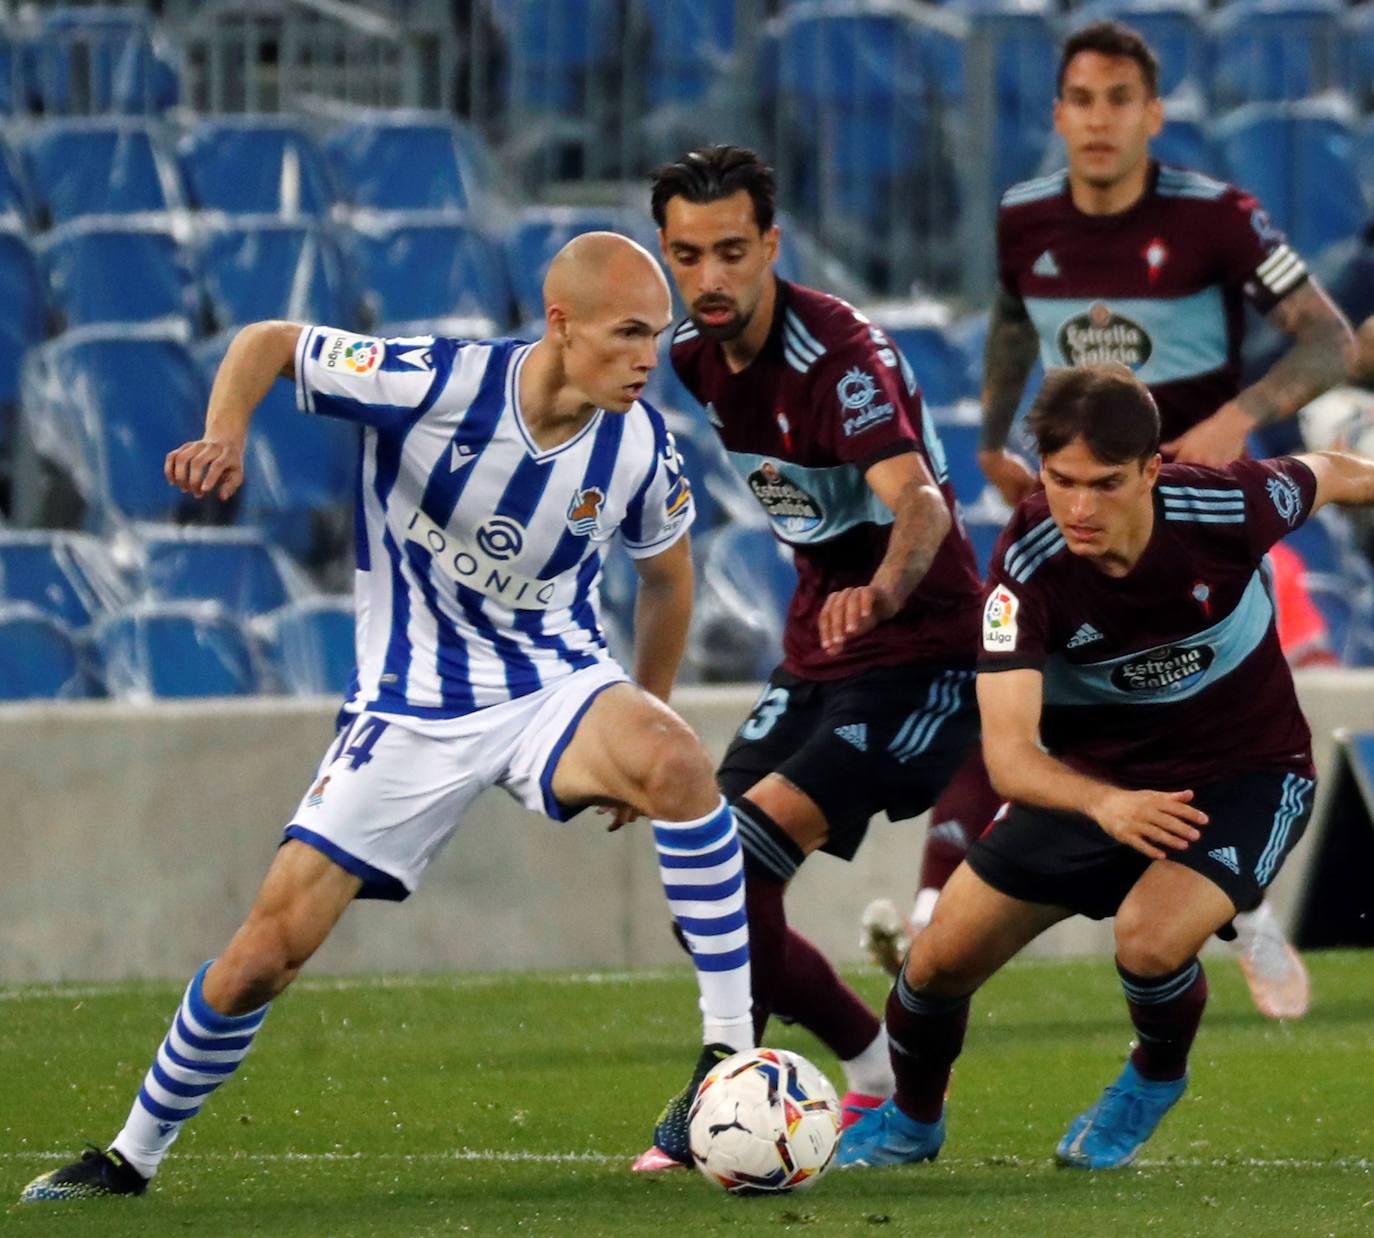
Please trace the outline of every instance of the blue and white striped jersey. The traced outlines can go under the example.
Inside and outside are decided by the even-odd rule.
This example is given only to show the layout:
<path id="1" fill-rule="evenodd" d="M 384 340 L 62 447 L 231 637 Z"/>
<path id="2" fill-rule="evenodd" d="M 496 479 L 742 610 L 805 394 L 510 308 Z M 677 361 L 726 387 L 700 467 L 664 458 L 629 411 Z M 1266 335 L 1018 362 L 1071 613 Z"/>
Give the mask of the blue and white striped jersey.
<path id="1" fill-rule="evenodd" d="M 530 437 L 519 407 L 518 373 L 532 346 L 516 340 L 468 341 L 428 336 L 380 340 L 318 325 L 303 331 L 296 354 L 297 402 L 303 412 L 341 417 L 363 425 L 357 485 L 356 675 L 348 700 L 355 707 L 428 718 L 457 717 L 527 694 L 581 668 L 610 660 L 599 622 L 598 592 L 603 547 L 618 532 L 631 557 L 658 555 L 684 534 L 694 516 L 692 497 L 673 441 L 657 411 L 639 402 L 623 415 L 599 411 L 579 434 L 555 448 L 541 452 Z"/>

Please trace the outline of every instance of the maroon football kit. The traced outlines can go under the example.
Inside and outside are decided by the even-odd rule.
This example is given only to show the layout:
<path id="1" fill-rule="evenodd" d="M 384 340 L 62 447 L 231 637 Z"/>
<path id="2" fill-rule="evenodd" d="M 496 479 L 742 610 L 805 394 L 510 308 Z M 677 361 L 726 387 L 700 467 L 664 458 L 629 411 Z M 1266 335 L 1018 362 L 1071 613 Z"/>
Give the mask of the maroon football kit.
<path id="1" fill-rule="evenodd" d="M 1264 314 L 1307 279 L 1307 268 L 1251 194 L 1193 171 L 1152 163 L 1144 195 L 1125 212 L 1089 216 L 1073 205 L 1065 171 L 1011 187 L 1002 198 L 997 221 L 998 270 L 1001 287 L 1024 302 L 1040 341 L 1041 360 L 1046 369 L 1104 361 L 1124 362 L 1149 387 L 1160 409 L 1163 441 L 1168 442 L 1210 415 L 1238 393 L 1245 300 Z"/>
<path id="2" fill-rule="evenodd" d="M 1315 477 L 1301 461 L 1240 461 L 1224 469 L 1165 464 L 1154 489 L 1154 528 L 1142 556 L 1125 577 L 1111 577 L 1068 549 L 1041 493 L 1020 504 L 993 554 L 983 617 L 979 672 L 1034 668 L 1043 674 L 1042 742 L 1049 753 L 1080 771 L 1120 787 L 1169 791 L 1192 789 L 1212 819 L 1197 843 L 1170 858 L 1197 868 L 1227 891 L 1241 910 L 1254 905 L 1306 824 L 1314 788 L 1309 735 L 1278 640 L 1263 559 L 1268 548 L 1307 517 L 1315 494 Z M 992 884 L 1015 897 L 1065 903 L 1064 889 L 1048 896 L 1065 872 L 1107 857 L 1123 879 L 1149 862 L 1086 819 L 1018 805 L 975 846 L 968 860 Z M 1090 894 L 1098 914 L 1111 914 L 1124 891 L 1106 881 Z"/>
<path id="3" fill-rule="evenodd" d="M 689 319 L 673 335 L 671 363 L 717 430 L 732 463 L 764 509 L 774 532 L 794 553 L 799 578 L 784 633 L 784 658 L 727 753 L 717 776 L 726 795 L 734 802 L 745 852 L 782 882 L 792 877 L 798 857 L 740 796 L 761 778 L 776 771 L 809 795 L 823 811 L 831 831 L 826 850 L 848 858 L 858 846 L 875 811 L 899 820 L 924 812 L 978 739 L 973 686 L 981 586 L 971 545 L 957 515 L 927 574 L 899 613 L 832 656 L 819 645 L 818 618 L 826 598 L 838 589 L 869 584 L 887 550 L 894 515 L 868 486 L 864 473 L 882 460 L 913 451 L 921 455 L 953 514 L 957 510 L 943 452 L 909 364 L 882 330 L 838 298 L 779 280 L 771 330 L 760 353 L 740 373 L 731 372 L 720 344 L 703 336 Z"/>

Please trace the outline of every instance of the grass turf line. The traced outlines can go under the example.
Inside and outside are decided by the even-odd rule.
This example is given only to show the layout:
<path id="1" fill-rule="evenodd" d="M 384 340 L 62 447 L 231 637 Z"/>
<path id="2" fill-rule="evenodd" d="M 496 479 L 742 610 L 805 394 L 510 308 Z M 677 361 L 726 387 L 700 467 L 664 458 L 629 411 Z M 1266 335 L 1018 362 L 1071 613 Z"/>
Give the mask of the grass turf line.
<path id="1" fill-rule="evenodd" d="M 644 1146 L 658 1103 L 679 1085 L 693 1057 L 694 986 L 689 972 L 570 978 L 544 975 L 313 980 L 277 1003 L 248 1062 L 190 1125 L 145 1199 L 16 1209 L 0 1214 L 14 1235 L 237 1233 L 289 1235 L 851 1233 L 1104 1235 L 1110 1233 L 1283 1235 L 1374 1233 L 1374 1092 L 1367 1061 L 1374 1034 L 1374 969 L 1367 954 L 1335 952 L 1312 956 L 1315 1009 L 1302 1023 L 1275 1026 L 1254 1013 L 1230 958 L 1208 960 L 1213 997 L 1194 1056 L 1192 1087 L 1149 1146 L 1144 1168 L 1106 1176 L 1055 1170 L 1050 1157 L 1064 1126 L 1118 1070 L 1131 1034 L 1109 960 L 1013 964 L 978 996 L 951 1100 L 949 1143 L 936 1165 L 832 1174 L 812 1192 L 776 1199 L 730 1200 L 693 1173 L 651 1178 L 629 1174 L 627 1161 Z M 178 998 L 180 985 L 7 987 L 0 997 L 0 1200 L 13 1200 L 29 1177 L 117 1130 Z M 769 1041 L 808 1054 L 840 1082 L 837 1066 L 799 1029 L 775 1027 Z M 870 971 L 854 980 L 875 1005 L 885 997 L 885 980 Z"/>

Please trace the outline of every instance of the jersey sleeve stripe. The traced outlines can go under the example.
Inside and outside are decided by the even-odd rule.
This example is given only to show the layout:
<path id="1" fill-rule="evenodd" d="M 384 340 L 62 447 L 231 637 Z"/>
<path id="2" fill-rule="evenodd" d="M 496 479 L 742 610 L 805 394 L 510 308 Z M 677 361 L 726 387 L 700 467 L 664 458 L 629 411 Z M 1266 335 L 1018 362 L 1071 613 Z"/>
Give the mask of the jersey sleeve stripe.
<path id="1" fill-rule="evenodd" d="M 1065 540 L 1056 528 L 1054 538 L 1035 554 L 1030 556 L 1011 573 L 1013 580 L 1019 583 L 1023 583 L 1029 579 L 1045 561 L 1053 557 L 1066 546 Z"/>
<path id="2" fill-rule="evenodd" d="M 787 324 L 791 326 L 803 344 L 818 357 L 825 354 L 827 350 L 809 331 L 801 319 L 794 311 L 788 310 L 785 317 Z"/>

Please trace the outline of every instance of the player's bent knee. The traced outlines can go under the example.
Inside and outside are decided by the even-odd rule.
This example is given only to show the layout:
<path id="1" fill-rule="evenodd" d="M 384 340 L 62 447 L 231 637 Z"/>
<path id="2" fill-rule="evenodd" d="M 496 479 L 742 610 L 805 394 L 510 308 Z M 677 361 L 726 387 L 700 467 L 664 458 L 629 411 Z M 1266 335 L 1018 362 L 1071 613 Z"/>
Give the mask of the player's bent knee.
<path id="1" fill-rule="evenodd" d="M 290 934 L 280 917 L 252 917 L 242 928 L 216 963 L 211 1004 L 225 1014 L 236 1014 L 255 1009 L 278 996 L 296 978 L 311 952 L 293 948 Z"/>
<path id="2" fill-rule="evenodd" d="M 1178 941 L 1167 931 L 1167 927 L 1146 915 L 1123 907 L 1115 922 L 1116 953 L 1120 965 L 1136 975 L 1144 977 L 1168 975 L 1184 965 L 1196 952 L 1195 943 Z"/>
<path id="3" fill-rule="evenodd" d="M 709 754 L 698 738 L 686 726 L 666 729 L 652 745 L 641 779 L 645 810 L 653 817 L 662 820 L 693 819 L 710 811 L 720 797 L 715 785 L 713 767 Z"/>

